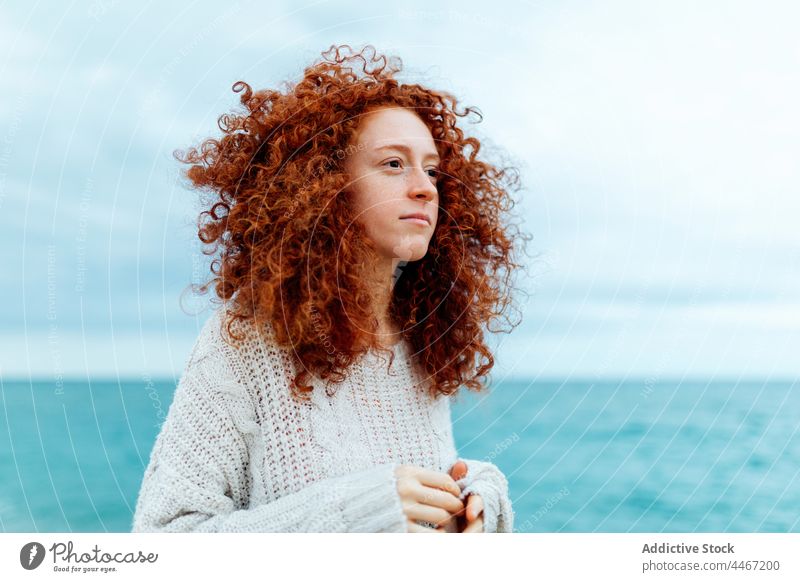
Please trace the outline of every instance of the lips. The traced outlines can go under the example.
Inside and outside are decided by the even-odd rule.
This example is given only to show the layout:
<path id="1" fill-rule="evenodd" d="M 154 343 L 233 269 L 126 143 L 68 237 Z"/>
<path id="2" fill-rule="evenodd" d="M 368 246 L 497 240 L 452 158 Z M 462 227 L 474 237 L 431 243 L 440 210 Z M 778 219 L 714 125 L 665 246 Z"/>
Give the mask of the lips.
<path id="1" fill-rule="evenodd" d="M 414 214 L 405 215 L 401 217 L 401 220 L 406 219 L 417 219 L 425 221 L 430 226 L 431 222 L 430 218 L 426 215 L 422 213 L 412 213 Z"/>

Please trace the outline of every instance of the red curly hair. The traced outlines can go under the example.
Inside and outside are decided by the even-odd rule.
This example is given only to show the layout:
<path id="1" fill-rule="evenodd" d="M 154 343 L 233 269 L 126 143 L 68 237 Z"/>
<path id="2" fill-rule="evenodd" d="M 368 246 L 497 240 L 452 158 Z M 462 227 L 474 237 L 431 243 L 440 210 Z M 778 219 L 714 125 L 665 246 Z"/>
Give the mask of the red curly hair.
<path id="1" fill-rule="evenodd" d="M 224 135 L 174 155 L 189 167 L 185 174 L 195 187 L 211 191 L 214 197 L 198 219 L 199 234 L 206 255 L 215 256 L 211 266 L 212 279 L 195 289 L 204 294 L 212 284 L 218 297 L 230 305 L 227 329 L 234 342 L 238 339 L 231 326 L 236 320 L 268 321 L 280 346 L 290 346 L 300 366 L 291 389 L 296 396 L 306 396 L 313 388 L 305 384 L 310 372 L 335 384 L 345 379 L 350 365 L 368 349 L 383 350 L 375 338 L 378 326 L 361 268 L 369 263 L 376 250 L 357 221 L 345 192 L 349 179 L 343 164 L 362 115 L 381 106 L 398 106 L 414 111 L 429 128 L 441 158 L 437 186 L 440 202 L 437 225 L 424 258 L 408 264 L 394 286 L 388 313 L 413 349 L 416 360 L 430 378 L 430 393 L 454 394 L 462 385 L 478 393 L 495 360 L 484 341 L 483 326 L 502 315 L 511 302 L 510 280 L 517 268 L 514 243 L 528 239 L 502 216 L 515 204 L 509 193 L 519 186 L 518 172 L 512 167 L 497 167 L 479 159 L 480 142 L 457 127 L 458 117 L 482 116 L 475 107 L 458 108 L 456 97 L 415 84 L 401 84 L 394 76 L 403 68 L 400 59 L 378 55 L 370 44 L 359 51 L 334 45 L 304 71 L 302 80 L 281 90 L 254 91 L 243 80 L 232 85 L 245 109 L 239 114 L 223 114 L 217 122 Z M 475 355 L 485 358 L 476 367 Z"/>

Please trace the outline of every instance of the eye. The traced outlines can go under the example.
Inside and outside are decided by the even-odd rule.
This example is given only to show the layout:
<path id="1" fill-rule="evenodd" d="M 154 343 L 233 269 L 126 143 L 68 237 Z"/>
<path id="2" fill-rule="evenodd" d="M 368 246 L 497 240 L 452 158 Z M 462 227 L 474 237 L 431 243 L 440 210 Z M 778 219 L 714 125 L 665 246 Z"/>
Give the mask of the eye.
<path id="1" fill-rule="evenodd" d="M 388 161 L 384 163 L 384 165 L 388 165 L 392 168 L 394 169 L 398 169 L 401 167 L 401 163 L 399 159 L 394 159 Z"/>
<path id="2" fill-rule="evenodd" d="M 439 170 L 436 168 L 429 168 L 427 171 L 429 176 L 432 178 L 438 178 L 439 176 Z"/>

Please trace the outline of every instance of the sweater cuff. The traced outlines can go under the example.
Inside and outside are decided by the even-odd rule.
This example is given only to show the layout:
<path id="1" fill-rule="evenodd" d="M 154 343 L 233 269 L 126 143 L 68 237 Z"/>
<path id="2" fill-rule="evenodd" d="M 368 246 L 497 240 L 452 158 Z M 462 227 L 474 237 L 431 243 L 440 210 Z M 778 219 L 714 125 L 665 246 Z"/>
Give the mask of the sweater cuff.
<path id="1" fill-rule="evenodd" d="M 407 532 L 406 520 L 397 488 L 394 464 L 383 464 L 371 469 L 354 474 L 346 483 L 347 491 L 339 497 L 339 508 L 348 532 L 366 532 L 403 533 Z"/>
<path id="2" fill-rule="evenodd" d="M 482 499 L 484 507 L 483 513 L 484 533 L 508 533 L 513 531 L 513 522 L 514 516 L 508 492 L 508 484 L 504 475 L 494 464 L 486 462 L 466 459 L 461 458 L 467 465 L 467 475 L 456 482 L 462 490 L 460 498 L 463 502 L 471 494 L 478 494 Z"/>

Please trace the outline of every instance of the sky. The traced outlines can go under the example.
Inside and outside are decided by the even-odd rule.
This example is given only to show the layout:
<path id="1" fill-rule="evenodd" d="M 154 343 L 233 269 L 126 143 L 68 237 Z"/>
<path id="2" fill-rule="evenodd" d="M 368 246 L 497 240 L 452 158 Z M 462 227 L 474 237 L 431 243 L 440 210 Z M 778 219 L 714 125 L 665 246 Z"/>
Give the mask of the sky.
<path id="1" fill-rule="evenodd" d="M 196 241 L 194 226 L 201 196 L 186 186 L 172 152 L 218 134 L 217 118 L 239 106 L 231 87 L 238 79 L 262 89 L 293 80 L 331 44 L 371 45 L 404 59 L 404 79 L 454 93 L 463 103 L 480 107 L 484 122 L 464 128 L 484 141 L 487 160 L 508 160 L 520 169 L 523 184 L 514 212 L 531 238 L 525 271 L 519 274 L 521 323 L 510 333 L 489 336 L 496 355 L 495 379 L 580 378 L 599 380 L 619 378 L 795 378 L 800 370 L 800 242 L 796 226 L 800 210 L 800 111 L 800 52 L 795 27 L 800 11 L 794 2 L 503 2 L 487 14 L 484 2 L 407 3 L 382 6 L 359 2 L 128 3 L 98 0 L 68 3 L 11 2 L 0 6 L 0 253 L 4 266 L 0 312 L 0 378 L 178 377 L 208 312 L 208 300 L 180 297 L 190 283 L 204 281 L 207 264 Z"/>

